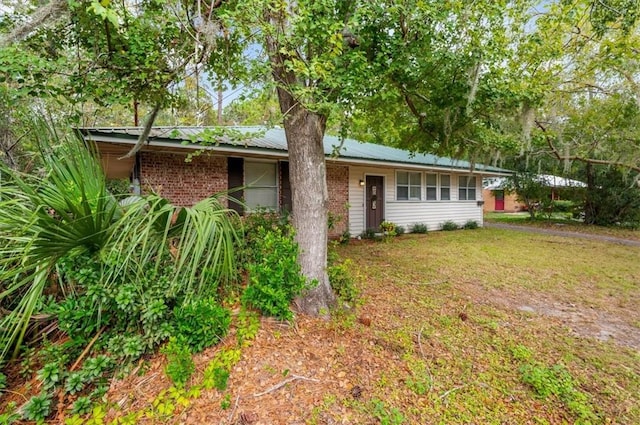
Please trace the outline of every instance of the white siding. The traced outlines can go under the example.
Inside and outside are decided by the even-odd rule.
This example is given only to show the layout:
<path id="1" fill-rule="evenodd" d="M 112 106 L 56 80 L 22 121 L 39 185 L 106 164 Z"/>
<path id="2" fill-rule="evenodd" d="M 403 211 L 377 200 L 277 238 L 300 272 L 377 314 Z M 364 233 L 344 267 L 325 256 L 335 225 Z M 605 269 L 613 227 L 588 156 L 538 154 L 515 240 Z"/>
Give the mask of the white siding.
<path id="1" fill-rule="evenodd" d="M 425 223 L 429 230 L 439 230 L 442 223 L 450 219 L 460 225 L 464 224 L 469 220 L 475 220 L 479 225 L 483 226 L 483 210 L 482 205 L 478 205 L 478 201 L 458 201 L 458 174 L 445 172 L 451 176 L 451 201 L 396 201 L 395 172 L 402 169 L 380 168 L 357 166 L 349 166 L 349 231 L 352 236 L 358 236 L 365 228 L 364 206 L 365 188 L 359 184 L 360 180 L 366 180 L 367 175 L 385 176 L 385 219 L 394 223 L 405 227 L 408 231 L 411 225 L 418 223 Z M 479 201 L 482 197 L 481 176 L 476 174 L 476 196 Z M 424 177 L 422 200 L 425 197 Z"/>

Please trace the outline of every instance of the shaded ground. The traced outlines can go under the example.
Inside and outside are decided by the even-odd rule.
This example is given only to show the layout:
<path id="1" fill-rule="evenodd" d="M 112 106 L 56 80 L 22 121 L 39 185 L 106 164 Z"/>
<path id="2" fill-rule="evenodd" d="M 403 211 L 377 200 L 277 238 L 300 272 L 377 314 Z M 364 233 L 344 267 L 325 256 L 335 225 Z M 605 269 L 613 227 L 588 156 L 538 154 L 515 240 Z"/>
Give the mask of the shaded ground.
<path id="1" fill-rule="evenodd" d="M 361 277 L 362 305 L 329 321 L 298 317 L 294 325 L 263 318 L 258 335 L 233 367 L 226 390 L 203 390 L 170 415 L 160 415 L 154 400 L 171 385 L 164 372 L 165 356 L 151 357 L 122 380 L 114 380 L 107 395 L 109 405 L 104 424 L 131 412 L 149 412 L 134 422 L 141 424 L 230 424 L 240 425 L 277 424 L 541 424 L 576 423 L 580 414 L 556 398 L 540 399 L 522 380 L 519 369 L 526 362 L 543 366 L 564 365 L 574 378 L 576 389 L 587 394 L 584 409 L 592 409 L 598 417 L 592 423 L 623 424 L 640 423 L 640 289 L 640 248 L 548 233 L 543 236 L 501 229 L 480 229 L 472 231 L 436 232 L 425 235 L 406 235 L 389 243 L 355 242 L 339 250 L 342 257 L 354 259 L 353 272 Z M 221 348 L 217 346 L 195 356 L 197 368 L 191 384 L 202 383 L 204 370 Z M 235 345 L 233 332 L 222 345 Z M 14 392 L 27 393 L 35 389 L 13 387 Z M 63 423 L 64 414 L 49 423 Z"/>

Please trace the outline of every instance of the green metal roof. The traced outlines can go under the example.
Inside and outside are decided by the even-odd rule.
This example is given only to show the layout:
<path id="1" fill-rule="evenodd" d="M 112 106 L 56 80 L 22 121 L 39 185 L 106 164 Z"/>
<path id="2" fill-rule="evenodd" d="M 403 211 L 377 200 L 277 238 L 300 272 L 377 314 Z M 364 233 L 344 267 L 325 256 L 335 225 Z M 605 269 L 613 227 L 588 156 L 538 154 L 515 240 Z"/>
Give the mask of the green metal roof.
<path id="1" fill-rule="evenodd" d="M 285 132 L 282 128 L 249 127 L 223 127 L 229 131 L 228 135 L 216 136 L 222 127 L 154 127 L 149 135 L 148 144 L 152 146 L 162 143 L 175 144 L 176 147 L 195 148 L 199 145 L 192 141 L 201 141 L 213 135 L 216 142 L 212 149 L 219 147 L 243 149 L 252 148 L 257 151 L 287 153 L 287 146 Z M 324 135 L 324 149 L 327 157 L 356 162 L 369 161 L 385 164 L 405 164 L 410 166 L 468 170 L 473 169 L 470 162 L 427 154 L 421 154 L 378 144 L 360 142 L 352 139 L 341 139 L 337 137 Z M 121 127 L 119 128 L 83 128 L 78 130 L 88 139 L 105 142 L 131 142 L 136 140 L 142 131 L 141 127 Z M 474 163 L 473 170 L 487 174 L 511 174 L 510 170 Z M 243 136 L 234 138 L 234 134 Z"/>

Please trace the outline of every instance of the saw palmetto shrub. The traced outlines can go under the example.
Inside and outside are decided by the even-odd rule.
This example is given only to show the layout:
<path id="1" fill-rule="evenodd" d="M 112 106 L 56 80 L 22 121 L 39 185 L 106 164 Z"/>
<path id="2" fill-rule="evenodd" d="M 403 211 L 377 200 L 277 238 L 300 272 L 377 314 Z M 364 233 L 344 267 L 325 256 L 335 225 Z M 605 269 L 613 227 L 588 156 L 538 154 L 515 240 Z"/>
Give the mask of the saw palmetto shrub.
<path id="1" fill-rule="evenodd" d="M 218 341 L 228 330 L 228 313 L 217 305 L 217 291 L 220 286 L 237 278 L 238 270 L 235 248 L 241 245 L 242 230 L 236 213 L 224 207 L 217 197 L 207 198 L 188 208 L 177 207 L 156 194 L 127 198 L 127 202 L 120 202 L 108 189 L 100 163 L 89 146 L 73 134 L 63 134 L 38 120 L 31 131 L 40 154 L 43 168 L 32 174 L 25 174 L 0 164 L 2 183 L 0 187 L 0 307 L 0 364 L 13 357 L 46 350 L 24 349 L 26 341 L 36 346 L 57 340 L 55 363 L 41 369 L 39 386 L 55 386 L 79 398 L 99 399 L 108 387 L 105 382 L 117 365 L 125 368 L 142 355 L 155 349 L 179 329 L 197 349 Z M 47 398 L 34 398 L 25 410 L 33 421 L 48 416 Z M 187 332 L 183 325 L 186 320 L 196 324 L 198 315 L 218 321 L 214 331 Z M 70 370 L 75 359 L 82 359 L 81 374 Z"/>

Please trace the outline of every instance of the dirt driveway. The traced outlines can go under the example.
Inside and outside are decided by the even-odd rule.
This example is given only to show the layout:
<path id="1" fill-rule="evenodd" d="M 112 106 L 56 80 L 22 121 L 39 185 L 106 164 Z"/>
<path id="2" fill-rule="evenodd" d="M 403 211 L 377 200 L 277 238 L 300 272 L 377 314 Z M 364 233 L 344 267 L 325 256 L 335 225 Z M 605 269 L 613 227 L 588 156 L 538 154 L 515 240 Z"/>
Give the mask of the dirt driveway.
<path id="1" fill-rule="evenodd" d="M 494 228 L 514 230 L 526 232 L 552 235 L 601 241 L 631 246 L 636 246 L 640 247 L 640 241 L 638 240 L 626 239 L 617 237 L 595 234 L 561 230 L 555 229 L 527 226 L 515 225 L 503 223 L 485 222 L 483 226 L 490 228 Z"/>

